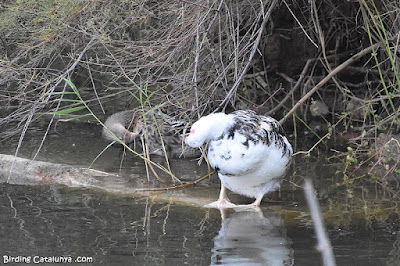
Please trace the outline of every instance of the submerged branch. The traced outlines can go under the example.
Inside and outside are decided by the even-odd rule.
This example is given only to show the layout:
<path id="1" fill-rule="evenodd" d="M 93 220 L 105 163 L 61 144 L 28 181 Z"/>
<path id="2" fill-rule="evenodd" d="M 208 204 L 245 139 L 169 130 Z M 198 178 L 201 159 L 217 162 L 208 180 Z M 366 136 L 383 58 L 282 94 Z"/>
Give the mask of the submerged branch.
<path id="1" fill-rule="evenodd" d="M 216 172 L 214 171 L 194 181 L 189 183 L 183 184 L 177 186 L 164 188 L 152 188 L 134 189 L 137 191 L 147 191 L 151 192 L 158 191 L 167 191 L 181 189 L 193 186 L 206 179 L 207 178 L 209 178 Z"/>
<path id="2" fill-rule="evenodd" d="M 324 223 L 319 204 L 315 196 L 314 192 L 314 188 L 310 179 L 305 179 L 304 190 L 307 202 L 309 207 L 312 220 L 313 220 L 314 228 L 318 241 L 318 250 L 322 253 L 323 261 L 323 266 L 335 266 L 336 264 L 334 256 L 332 247 L 326 232 Z"/>

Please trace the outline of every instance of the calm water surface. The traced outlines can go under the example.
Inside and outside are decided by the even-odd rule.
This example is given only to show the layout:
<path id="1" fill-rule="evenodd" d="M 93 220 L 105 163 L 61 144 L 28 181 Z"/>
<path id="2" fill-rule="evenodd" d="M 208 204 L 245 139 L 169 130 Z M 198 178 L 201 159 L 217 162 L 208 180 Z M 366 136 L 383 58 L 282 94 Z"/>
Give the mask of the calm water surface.
<path id="1" fill-rule="evenodd" d="M 196 207 L 175 201 L 176 197 L 187 197 L 195 203 L 199 197 L 215 200 L 218 196 L 218 179 L 202 183 L 198 186 L 171 193 L 171 197 L 156 201 L 154 197 L 141 197 L 85 188 L 72 188 L 56 185 L 27 186 L 23 185 L 0 184 L 0 262 L 32 260 L 55 260 L 61 257 L 84 261 L 78 265 L 96 265 L 101 263 L 105 265 L 321 265 L 320 253 L 316 250 L 316 240 L 302 190 L 299 186 L 303 177 L 311 177 L 315 184 L 338 265 L 400 265 L 400 225 L 397 202 L 386 193 L 382 193 L 372 188 L 354 191 L 350 196 L 348 190 L 336 186 L 335 169 L 318 160 L 295 160 L 293 169 L 285 181 L 281 191 L 268 195 L 262 204 L 261 211 L 231 211 L 224 212 Z M 64 124 L 48 137 L 38 159 L 46 161 L 82 166 L 88 166 L 99 152 L 107 145 L 100 140 L 99 129 L 93 125 L 80 125 L 79 134 L 70 134 L 72 128 L 78 125 Z M 94 168 L 121 174 L 117 177 L 109 177 L 109 183 L 118 182 L 125 186 L 142 186 L 147 183 L 145 168 L 140 160 L 128 155 L 121 164 L 121 151 L 112 147 L 94 164 Z M 171 161 L 173 172 L 184 180 L 193 180 L 207 172 L 206 166 L 199 167 L 194 161 L 184 160 Z M 34 154 L 33 148 L 38 146 L 40 134 L 32 134 L 19 155 L 28 158 Z M 248 203 L 249 199 L 231 194 L 233 202 Z M 1 153 L 13 153 L 13 146 L 2 146 Z M 24 263 L 9 263 L 9 265 L 24 265 Z M 58 263 L 51 263 L 47 265 L 61 265 Z"/>

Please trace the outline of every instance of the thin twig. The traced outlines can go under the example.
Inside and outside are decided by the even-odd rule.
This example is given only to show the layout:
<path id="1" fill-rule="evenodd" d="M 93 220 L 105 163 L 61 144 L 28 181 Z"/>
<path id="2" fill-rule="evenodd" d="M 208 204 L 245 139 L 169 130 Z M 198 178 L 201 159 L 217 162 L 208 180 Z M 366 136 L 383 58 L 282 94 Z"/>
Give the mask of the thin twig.
<path id="1" fill-rule="evenodd" d="M 200 37 L 199 28 L 197 28 L 196 39 L 196 53 L 194 66 L 193 73 L 193 81 L 195 92 L 195 107 L 197 111 L 197 115 L 199 119 L 200 117 L 199 111 L 199 107 L 198 88 L 198 81 L 197 77 L 198 73 L 198 64 L 200 53 L 200 46 L 199 41 L 200 43 Z"/>
<path id="2" fill-rule="evenodd" d="M 206 179 L 207 178 L 209 178 L 216 172 L 214 171 L 194 181 L 189 183 L 183 184 L 177 186 L 164 188 L 139 188 L 134 190 L 137 191 L 148 191 L 152 192 L 157 191 L 167 191 L 181 189 L 191 186 L 193 186 Z"/>
<path id="3" fill-rule="evenodd" d="M 301 154 L 307 154 L 305 155 L 312 153 L 310 152 L 316 148 L 314 147 L 317 147 L 321 141 L 322 143 L 324 139 L 327 138 L 329 139 L 331 135 L 330 133 L 326 133 L 323 137 L 318 140 L 308 151 L 299 151 L 293 154 L 293 156 L 295 156 Z"/>
<path id="4" fill-rule="evenodd" d="M 309 208 L 312 220 L 313 220 L 314 228 L 318 241 L 318 250 L 322 253 L 323 261 L 323 266 L 335 266 L 336 264 L 332 247 L 327 235 L 322 215 L 320 209 L 319 204 L 315 196 L 314 192 L 314 188 L 310 179 L 305 179 L 304 190 L 306 198 Z"/>
<path id="5" fill-rule="evenodd" d="M 308 70 L 310 63 L 314 61 L 314 59 L 308 59 L 306 63 L 299 77 L 299 78 L 294 86 L 279 103 L 279 104 L 267 113 L 269 115 L 273 114 L 274 113 L 282 107 L 288 99 L 292 97 L 293 93 L 299 88 Z"/>
<path id="6" fill-rule="evenodd" d="M 283 1 L 283 3 L 284 3 L 291 14 L 296 21 L 297 23 L 300 27 L 305 35 L 313 45 L 317 48 L 318 48 L 318 46 L 311 38 L 308 34 L 306 30 L 305 30 L 303 26 L 296 16 L 290 8 L 288 4 L 287 5 L 286 1 Z"/>
<path id="7" fill-rule="evenodd" d="M 105 111 L 102 103 L 97 92 L 96 85 L 93 78 L 92 73 L 87 55 L 86 56 L 86 61 L 88 73 L 90 78 L 93 90 L 94 93 L 98 103 L 101 109 L 103 114 L 107 113 Z"/>
<path id="8" fill-rule="evenodd" d="M 382 43 L 377 43 L 364 49 L 341 64 L 337 67 L 331 72 L 313 88 L 297 102 L 287 114 L 279 122 L 282 124 L 309 98 L 321 87 L 327 82 L 335 75 L 346 68 L 347 66 L 361 58 L 363 56 L 367 54 L 376 49 L 382 45 Z"/>
<path id="9" fill-rule="evenodd" d="M 72 72 L 81 60 L 84 55 L 86 52 L 91 46 L 95 39 L 95 37 L 93 37 L 88 43 L 76 60 L 61 76 L 57 77 L 57 80 L 55 84 L 49 92 L 53 92 L 58 85 L 62 81 L 68 76 L 70 72 Z M 19 140 L 18 145 L 15 152 L 15 158 L 18 154 L 27 130 L 31 122 L 33 117 L 36 113 L 39 104 L 35 105 L 33 107 L 29 113 L 28 117 L 26 121 L 20 137 Z M 13 170 L 14 165 L 14 161 L 12 165 L 11 164 L 9 175 L 7 179 L 8 183 Z M 47 103 L 52 95 L 53 94 L 49 93 L 45 100 L 42 102 L 40 104 Z M 48 130 L 47 130 L 45 135 L 47 135 Z M 39 148 L 36 154 L 38 153 L 40 149 Z M 51 123 L 50 124 L 48 128 L 50 127 Z M 53 121 L 52 119 L 51 122 Z"/>
<path id="10" fill-rule="evenodd" d="M 227 104 L 230 100 L 236 91 L 244 76 L 246 74 L 249 67 L 256 52 L 260 42 L 262 35 L 264 29 L 267 21 L 268 21 L 273 10 L 277 2 L 278 1 L 274 0 L 271 4 L 267 12 L 264 17 L 263 21 L 259 29 L 258 35 L 253 45 L 248 61 L 240 75 L 230 90 L 225 98 L 220 104 L 214 111 L 215 112 L 221 109 L 225 109 Z"/>

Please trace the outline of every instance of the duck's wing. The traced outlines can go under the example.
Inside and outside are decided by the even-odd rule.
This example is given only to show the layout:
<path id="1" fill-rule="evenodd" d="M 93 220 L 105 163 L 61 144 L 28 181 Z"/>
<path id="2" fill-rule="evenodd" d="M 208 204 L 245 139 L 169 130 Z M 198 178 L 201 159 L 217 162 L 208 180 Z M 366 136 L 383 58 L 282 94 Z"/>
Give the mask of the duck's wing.
<path id="1" fill-rule="evenodd" d="M 292 152 L 291 147 L 285 136 L 282 126 L 280 125 L 278 121 L 271 117 L 258 115 L 254 111 L 248 110 L 242 110 L 232 113 L 236 115 L 235 116 L 235 124 L 232 128 L 230 134 L 231 135 L 237 132 L 245 137 L 249 142 L 253 142 L 255 144 L 261 143 L 267 146 L 271 146 L 273 144 L 282 151 L 282 156 L 286 155 Z"/>
<path id="2" fill-rule="evenodd" d="M 292 148 L 284 135 L 283 130 L 279 123 L 274 119 L 270 117 L 256 115 L 254 111 L 242 110 L 233 113 L 235 116 L 235 123 L 218 139 L 210 142 L 208 155 L 211 165 L 221 173 L 227 175 L 242 175 L 257 171 L 262 167 L 266 160 L 280 161 L 280 157 L 290 157 L 292 152 Z"/>

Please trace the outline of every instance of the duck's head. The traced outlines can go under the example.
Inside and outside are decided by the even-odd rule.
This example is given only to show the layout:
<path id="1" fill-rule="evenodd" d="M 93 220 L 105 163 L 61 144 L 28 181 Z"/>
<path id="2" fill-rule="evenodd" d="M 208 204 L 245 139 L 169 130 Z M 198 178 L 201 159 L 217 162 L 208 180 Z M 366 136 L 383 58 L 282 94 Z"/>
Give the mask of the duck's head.
<path id="1" fill-rule="evenodd" d="M 185 139 L 186 144 L 194 148 L 199 147 L 206 142 L 217 138 L 221 136 L 234 122 L 232 116 L 224 113 L 214 113 L 200 118 L 199 120 L 192 125 L 189 135 Z"/>

